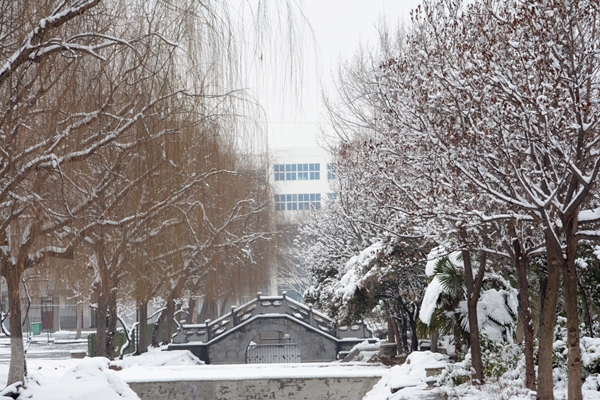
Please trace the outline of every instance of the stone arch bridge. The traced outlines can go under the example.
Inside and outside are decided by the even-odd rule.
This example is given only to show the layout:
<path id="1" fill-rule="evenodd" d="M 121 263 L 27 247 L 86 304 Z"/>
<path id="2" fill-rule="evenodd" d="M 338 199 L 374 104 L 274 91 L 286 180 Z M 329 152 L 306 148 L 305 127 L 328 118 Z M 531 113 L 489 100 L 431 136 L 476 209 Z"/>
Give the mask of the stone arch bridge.
<path id="1" fill-rule="evenodd" d="M 331 319 L 307 306 L 288 298 L 284 292 L 283 296 L 263 296 L 259 292 L 257 298 L 239 307 L 232 306 L 231 312 L 213 321 L 208 320 L 203 324 L 181 324 L 168 350 L 189 350 L 203 361 L 210 364 L 254 363 L 269 362 L 320 362 L 337 360 L 338 354 L 348 352 L 354 345 L 367 339 L 372 339 L 372 333 L 362 322 L 351 326 L 339 326 Z M 260 337 L 277 338 L 274 344 L 259 344 L 255 343 Z"/>

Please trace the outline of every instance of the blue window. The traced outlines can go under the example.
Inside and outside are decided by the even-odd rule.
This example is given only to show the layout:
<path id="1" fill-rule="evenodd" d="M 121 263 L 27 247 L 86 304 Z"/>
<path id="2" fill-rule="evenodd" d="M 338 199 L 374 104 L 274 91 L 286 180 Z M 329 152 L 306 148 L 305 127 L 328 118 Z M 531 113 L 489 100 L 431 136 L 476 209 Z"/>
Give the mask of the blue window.
<path id="1" fill-rule="evenodd" d="M 285 168 L 283 164 L 275 164 L 274 167 L 274 177 L 275 181 L 285 180 Z"/>
<path id="2" fill-rule="evenodd" d="M 280 211 L 310 210 L 312 208 L 320 209 L 321 205 L 321 194 L 317 193 L 316 194 L 291 194 L 275 195 L 275 210 Z"/>
<path id="3" fill-rule="evenodd" d="M 315 163 L 308 164 L 274 164 L 274 181 L 291 180 L 320 180 L 320 164 Z"/>
<path id="4" fill-rule="evenodd" d="M 292 210 L 296 210 L 298 209 L 298 205 L 297 201 L 298 197 L 297 194 L 287 194 L 286 197 L 286 210 L 290 211 Z"/>
<path id="5" fill-rule="evenodd" d="M 301 210 L 309 210 L 309 195 L 307 194 L 299 194 L 298 197 L 298 209 Z"/>
<path id="6" fill-rule="evenodd" d="M 308 180 L 309 175 L 308 172 L 309 168 L 309 164 L 297 164 L 298 176 L 298 180 Z"/>
<path id="7" fill-rule="evenodd" d="M 281 211 L 285 210 L 285 195 L 275 195 L 275 208 L 277 211 Z"/>
<path id="8" fill-rule="evenodd" d="M 285 176 L 285 180 L 296 180 L 296 164 L 286 164 L 285 167 L 285 172 L 286 170 Z"/>
<path id="9" fill-rule="evenodd" d="M 336 177 L 334 169 L 333 164 L 329 163 L 327 165 L 327 178 L 328 180 L 332 180 L 336 179 Z"/>
<path id="10" fill-rule="evenodd" d="M 332 201 L 332 202 L 337 200 L 337 193 L 329 193 L 327 195 L 328 197 L 328 201 Z"/>
<path id="11" fill-rule="evenodd" d="M 317 164 L 309 164 L 310 180 L 320 180 L 320 164 L 316 163 Z"/>
<path id="12" fill-rule="evenodd" d="M 318 194 L 310 194 L 310 207 L 319 208 L 320 208 L 321 202 L 321 194 L 317 193 Z"/>

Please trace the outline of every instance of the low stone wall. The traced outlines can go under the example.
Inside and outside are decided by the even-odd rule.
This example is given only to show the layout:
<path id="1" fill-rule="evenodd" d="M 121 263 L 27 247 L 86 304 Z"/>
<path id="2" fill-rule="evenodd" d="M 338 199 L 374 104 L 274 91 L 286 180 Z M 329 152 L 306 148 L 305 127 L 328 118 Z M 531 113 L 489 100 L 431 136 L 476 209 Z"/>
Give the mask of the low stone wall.
<path id="1" fill-rule="evenodd" d="M 319 378 L 287 378 L 232 380 L 181 381 L 165 382 L 128 382 L 130 388 L 135 391 L 142 400 L 245 400 L 266 399 L 285 400 L 327 400 L 331 399 L 342 400 L 360 400 L 379 381 L 381 377 L 354 377 L 344 378 L 323 377 Z"/>

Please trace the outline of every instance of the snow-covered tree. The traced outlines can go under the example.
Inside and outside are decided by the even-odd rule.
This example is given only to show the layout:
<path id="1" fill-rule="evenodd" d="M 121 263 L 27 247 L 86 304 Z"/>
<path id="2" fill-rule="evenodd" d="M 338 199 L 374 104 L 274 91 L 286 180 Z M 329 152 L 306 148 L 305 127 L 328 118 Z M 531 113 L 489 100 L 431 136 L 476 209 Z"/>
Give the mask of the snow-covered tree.
<path id="1" fill-rule="evenodd" d="M 427 267 L 425 272 L 430 280 L 424 296 L 419 317 L 423 323 L 430 325 L 435 324 L 434 318 L 443 317 L 449 321 L 449 314 L 456 318 L 462 329 L 468 332 L 469 328 L 464 273 L 464 265 L 461 252 L 448 253 L 443 247 L 438 247 L 428 255 Z M 495 274 L 486 274 L 483 284 L 483 289 L 477 304 L 478 310 L 479 334 L 485 334 L 490 341 L 513 343 L 518 317 L 518 308 L 517 291 L 502 276 Z M 444 309 L 444 297 L 458 298 L 458 302 L 452 300 L 453 309 Z M 451 332 L 452 330 L 446 327 L 445 331 Z"/>
<path id="2" fill-rule="evenodd" d="M 575 259 L 579 239 L 596 237 L 596 181 L 600 162 L 598 158 L 597 109 L 598 61 L 595 49 L 598 44 L 598 5 L 594 2 L 535 2 L 505 1 L 457 3 L 427 0 L 414 15 L 413 24 L 397 46 L 383 46 L 383 53 L 361 63 L 348 74 L 354 84 L 341 87 L 347 113 L 337 113 L 337 127 L 343 126 L 342 138 L 357 137 L 349 132 L 361 130 L 364 159 L 372 163 L 371 172 L 382 179 L 363 182 L 376 198 L 389 198 L 396 192 L 394 207 L 400 207 L 426 235 L 439 233 L 467 252 L 477 251 L 483 261 L 486 254 L 502 253 L 512 259 L 519 272 L 522 290 L 527 288 L 525 269 L 527 256 L 544 253 L 548 262 L 547 283 L 543 296 L 540 335 L 538 396 L 552 399 L 552 341 L 560 283 L 562 277 L 569 323 L 570 398 L 581 398 L 581 390 Z M 532 360 L 532 323 L 529 315 L 527 340 Z M 528 363 L 527 386 L 534 387 L 533 365 Z M 471 299 L 476 303 L 479 291 L 475 280 Z M 465 262 L 465 278 L 471 277 Z M 364 130 L 372 132 L 366 140 Z"/>
<path id="3" fill-rule="evenodd" d="M 11 315 L 11 361 L 8 384 L 23 380 L 25 371 L 19 292 L 20 279 L 28 268 L 44 266 L 52 258 L 87 260 L 72 267 L 89 267 L 93 276 L 99 311 L 99 327 L 104 325 L 105 306 L 111 317 L 111 333 L 116 326 L 116 296 L 134 296 L 135 287 L 127 276 L 141 258 L 164 267 L 166 292 L 176 297 L 192 265 L 205 267 L 206 248 L 214 252 L 237 248 L 229 253 L 232 259 L 259 259 L 266 254 L 269 224 L 263 217 L 268 203 L 265 185 L 251 184 L 242 175 L 242 164 L 206 162 L 234 148 L 244 106 L 250 104 L 238 90 L 238 57 L 227 5 L 219 1 L 199 2 L 180 0 L 175 8 L 171 2 L 118 1 L 47 1 L 39 2 L 1 2 L 0 8 L 0 237 L 2 274 L 8 284 Z M 218 192 L 223 197 L 204 202 L 196 200 L 200 186 L 209 187 L 217 175 L 232 177 L 232 182 Z M 206 143 L 214 145 L 209 151 L 193 154 L 193 150 Z M 178 160 L 177 148 L 187 150 L 187 160 Z M 87 279 L 87 273 L 73 275 Z M 231 195 L 237 184 L 240 192 Z M 240 153 L 230 152 L 230 160 Z"/>

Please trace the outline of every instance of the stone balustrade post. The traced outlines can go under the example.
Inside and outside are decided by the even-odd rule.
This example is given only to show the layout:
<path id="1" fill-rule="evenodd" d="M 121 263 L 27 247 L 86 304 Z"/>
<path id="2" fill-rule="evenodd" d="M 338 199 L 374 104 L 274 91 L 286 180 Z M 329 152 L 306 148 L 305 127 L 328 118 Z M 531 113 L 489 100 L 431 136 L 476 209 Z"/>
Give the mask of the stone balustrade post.
<path id="1" fill-rule="evenodd" d="M 262 292 L 258 291 L 260 292 L 257 292 L 257 302 L 256 315 L 262 314 L 262 307 L 261 300 Z"/>
<path id="2" fill-rule="evenodd" d="M 210 329 L 209 324 L 211 321 L 212 320 L 209 319 L 205 320 L 205 324 L 207 332 L 207 341 L 210 341 L 212 339 L 211 328 Z"/>
<path id="3" fill-rule="evenodd" d="M 231 310 L 232 322 L 233 326 L 236 326 L 237 324 L 237 317 L 235 312 L 236 306 L 234 305 L 231 306 Z"/>

